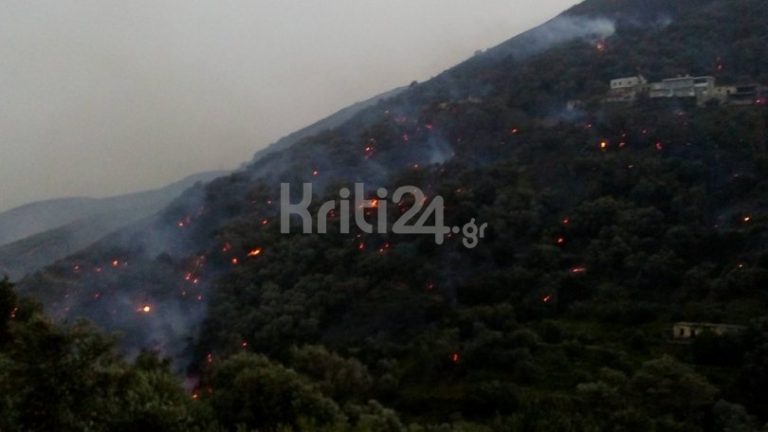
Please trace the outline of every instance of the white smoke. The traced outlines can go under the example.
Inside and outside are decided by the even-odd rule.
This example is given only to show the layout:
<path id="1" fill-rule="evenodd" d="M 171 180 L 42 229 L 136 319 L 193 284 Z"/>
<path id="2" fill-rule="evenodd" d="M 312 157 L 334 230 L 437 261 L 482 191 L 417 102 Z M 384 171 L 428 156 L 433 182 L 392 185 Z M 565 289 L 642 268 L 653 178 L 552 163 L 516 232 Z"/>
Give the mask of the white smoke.
<path id="1" fill-rule="evenodd" d="M 605 38 L 614 34 L 616 30 L 616 26 L 613 20 L 605 18 L 592 18 L 581 16 L 560 16 L 530 31 L 525 35 L 531 38 L 533 46 L 537 51 L 545 49 L 557 44 L 567 42 L 571 40 L 583 38 Z"/>

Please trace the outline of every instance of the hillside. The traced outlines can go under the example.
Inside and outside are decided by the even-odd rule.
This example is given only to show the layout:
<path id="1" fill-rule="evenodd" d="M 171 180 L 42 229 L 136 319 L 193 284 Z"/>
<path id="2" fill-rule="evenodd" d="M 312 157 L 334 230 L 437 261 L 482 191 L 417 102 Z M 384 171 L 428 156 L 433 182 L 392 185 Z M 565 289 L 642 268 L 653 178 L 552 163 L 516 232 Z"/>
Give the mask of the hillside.
<path id="1" fill-rule="evenodd" d="M 768 421 L 767 309 L 768 303 L 768 157 L 766 153 L 768 112 L 763 104 L 698 106 L 680 99 L 604 105 L 610 79 L 641 74 L 653 81 L 684 75 L 710 75 L 722 84 L 768 83 L 768 10 L 757 0 L 691 0 L 671 2 L 644 0 L 588 0 L 544 25 L 486 51 L 434 78 L 360 111 L 342 124 L 255 160 L 238 172 L 189 190 L 149 223 L 118 232 L 20 282 L 18 292 L 41 300 L 49 314 L 66 323 L 83 316 L 110 331 L 120 331 L 123 350 L 134 354 L 147 346 L 173 358 L 177 369 L 185 369 L 195 398 L 225 430 L 279 430 L 405 430 L 506 431 L 575 430 L 700 431 L 757 430 Z M 446 226 L 460 226 L 472 219 L 490 224 L 488 234 L 474 250 L 463 247 L 461 235 L 449 235 L 439 247 L 433 236 L 343 233 L 331 222 L 328 236 L 279 233 L 279 183 L 313 182 L 312 215 L 325 200 L 339 200 L 339 187 L 365 182 L 371 199 L 376 187 L 418 186 L 430 197 L 444 197 Z M 729 332 L 682 340 L 673 338 L 673 325 L 680 322 L 728 325 Z M 407 201 L 380 203 L 392 220 L 414 204 Z M 384 213 L 369 214 L 372 223 Z"/>

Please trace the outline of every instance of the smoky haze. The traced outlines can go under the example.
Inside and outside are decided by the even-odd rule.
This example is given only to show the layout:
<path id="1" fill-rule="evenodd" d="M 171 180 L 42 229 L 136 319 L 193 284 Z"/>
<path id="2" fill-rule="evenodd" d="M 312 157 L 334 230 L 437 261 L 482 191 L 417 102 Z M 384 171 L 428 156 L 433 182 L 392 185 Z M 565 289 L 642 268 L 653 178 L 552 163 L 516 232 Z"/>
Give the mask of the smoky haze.
<path id="1" fill-rule="evenodd" d="M 234 168 L 274 140 L 352 103 L 416 80 L 425 80 L 471 55 L 475 50 L 487 48 L 548 19 L 576 2 L 572 0 L 485 0 L 477 3 L 466 0 L 331 0 L 327 1 L 185 0 L 0 0 L 0 211 L 32 201 L 63 196 L 105 196 L 158 187 L 199 171 Z"/>

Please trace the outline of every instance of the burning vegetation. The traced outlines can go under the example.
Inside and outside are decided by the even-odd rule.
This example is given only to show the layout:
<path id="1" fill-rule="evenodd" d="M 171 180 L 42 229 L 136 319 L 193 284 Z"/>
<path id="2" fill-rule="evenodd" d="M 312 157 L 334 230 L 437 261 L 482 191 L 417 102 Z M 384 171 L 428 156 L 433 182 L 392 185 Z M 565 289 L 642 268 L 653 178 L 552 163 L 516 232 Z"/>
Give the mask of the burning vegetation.
<path id="1" fill-rule="evenodd" d="M 532 50 L 533 44 L 562 39 L 546 32 L 498 55 L 491 50 L 428 83 L 417 84 L 401 96 L 370 106 L 347 123 L 301 141 L 183 198 L 142 231 L 123 233 L 67 259 L 22 283 L 19 290 L 39 298 L 52 316 L 70 322 L 79 315 L 124 334 L 121 348 L 130 355 L 147 348 L 175 358 L 174 370 L 187 378 L 186 391 L 173 387 L 168 365 L 143 353 L 135 362 L 115 364 L 120 385 L 101 386 L 111 375 L 93 384 L 93 375 L 115 358 L 75 345 L 42 343 L 16 344 L 51 328 L 33 319 L 23 305 L 2 306 L 14 324 L 0 329 L 0 353 L 13 364 L 0 372 L 0 387 L 16 412 L 57 415 L 61 411 L 35 402 L 66 404 L 66 397 L 27 396 L 17 388 L 51 388 L 39 375 L 38 359 L 87 359 L 51 365 L 74 374 L 71 382 L 56 375 L 51 380 L 76 396 L 119 387 L 114 417 L 137 408 L 122 394 L 139 394 L 150 413 L 131 414 L 151 422 L 217 423 L 227 430 L 321 429 L 358 430 L 363 422 L 433 430 L 432 418 L 453 418 L 455 428 L 578 430 L 710 430 L 712 422 L 745 421 L 741 431 L 768 420 L 763 348 L 768 336 L 759 319 L 766 307 L 766 221 L 764 217 L 766 112 L 761 103 L 736 107 L 638 103 L 606 107 L 595 90 L 639 64 L 654 64 L 662 77 L 687 69 L 691 58 L 716 59 L 722 73 L 747 76 L 756 68 L 739 54 L 721 54 L 723 44 L 740 43 L 734 17 L 701 25 L 696 20 L 710 19 L 693 8 L 678 16 L 682 28 L 713 28 L 713 34 L 684 39 L 694 45 L 684 46 L 663 28 L 636 39 L 630 21 L 614 35 L 612 21 L 578 20 L 588 32 L 561 22 L 549 27 L 585 35 L 551 51 Z M 452 227 L 472 218 L 489 220 L 489 237 L 474 250 L 463 249 L 458 235 L 448 234 L 442 248 L 422 237 L 332 232 L 328 235 L 279 234 L 278 183 L 311 181 L 318 186 L 312 209 L 359 179 L 389 188 L 408 184 L 445 199 L 446 225 Z M 687 345 L 670 343 L 664 332 L 677 319 L 734 323 L 749 327 L 748 338 L 715 335 Z M 377 224 L 379 211 L 402 216 L 414 205 L 369 195 L 366 221 Z M 765 7 L 755 7 L 737 21 L 760 29 Z M 660 61 L 642 56 L 663 45 L 671 52 L 697 52 Z M 75 418 L 107 422 L 86 400 Z M 605 388 L 617 408 L 605 407 Z M 339 219 L 341 208 L 327 213 L 330 220 Z M 647 398 L 661 389 L 669 398 Z M 21 356 L 30 346 L 46 350 Z"/>

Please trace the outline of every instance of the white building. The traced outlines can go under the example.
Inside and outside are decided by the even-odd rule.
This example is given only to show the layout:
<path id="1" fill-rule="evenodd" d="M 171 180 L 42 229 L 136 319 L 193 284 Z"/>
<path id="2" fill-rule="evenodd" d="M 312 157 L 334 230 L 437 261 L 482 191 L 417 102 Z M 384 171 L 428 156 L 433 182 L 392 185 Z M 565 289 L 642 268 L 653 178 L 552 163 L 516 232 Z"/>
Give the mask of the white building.
<path id="1" fill-rule="evenodd" d="M 697 77 L 688 76 L 665 79 L 661 82 L 650 84 L 649 96 L 652 98 L 695 98 L 698 105 L 703 105 L 709 100 L 717 97 L 715 90 L 716 86 L 716 81 L 714 77 L 708 76 L 701 76 Z"/>
<path id="2" fill-rule="evenodd" d="M 606 102 L 633 102 L 642 94 L 647 90 L 647 81 L 642 75 L 614 79 L 610 81 L 610 91 L 608 97 L 606 98 Z"/>

